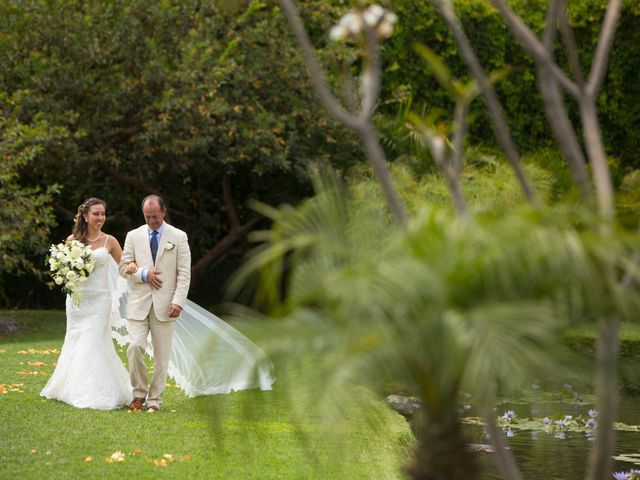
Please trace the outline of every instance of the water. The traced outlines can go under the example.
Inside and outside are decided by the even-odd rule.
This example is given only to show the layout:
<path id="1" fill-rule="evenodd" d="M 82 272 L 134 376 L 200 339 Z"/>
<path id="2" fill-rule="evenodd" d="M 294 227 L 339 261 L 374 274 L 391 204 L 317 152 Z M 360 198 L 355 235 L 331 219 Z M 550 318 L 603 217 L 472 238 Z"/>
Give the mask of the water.
<path id="1" fill-rule="evenodd" d="M 587 471 L 589 455 L 593 442 L 584 432 L 564 432 L 564 438 L 559 438 L 553 433 L 512 430 L 513 436 L 505 439 L 512 450 L 525 479 L 530 480 L 575 480 L 584 478 Z M 519 418 L 550 416 L 559 412 L 568 415 L 588 417 L 587 411 L 594 406 L 586 403 L 545 402 L 540 404 L 530 403 L 505 403 L 499 406 L 498 415 L 508 410 L 514 410 Z M 640 398 L 627 396 L 621 399 L 618 421 L 631 425 L 640 425 Z M 628 454 L 640 454 L 640 432 L 617 431 L 615 455 Z M 488 480 L 501 479 L 492 459 L 492 454 L 480 454 L 486 469 L 482 479 Z M 489 443 L 482 427 L 467 425 L 465 428 L 471 443 Z M 640 457 L 636 463 L 616 460 L 614 471 L 627 471 L 633 468 L 640 469 Z"/>

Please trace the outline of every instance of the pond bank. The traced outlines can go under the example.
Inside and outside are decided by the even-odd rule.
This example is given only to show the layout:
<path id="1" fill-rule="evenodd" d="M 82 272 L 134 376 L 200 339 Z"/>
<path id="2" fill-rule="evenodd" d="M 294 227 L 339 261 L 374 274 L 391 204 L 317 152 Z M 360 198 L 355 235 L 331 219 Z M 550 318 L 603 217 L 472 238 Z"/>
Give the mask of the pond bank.
<path id="1" fill-rule="evenodd" d="M 628 323 L 622 323 L 620 330 L 620 352 L 619 359 L 620 385 L 627 392 L 631 394 L 640 394 L 640 325 Z M 595 358 L 595 349 L 597 334 L 595 326 L 584 326 L 571 329 L 564 335 L 563 340 L 566 345 L 573 351 L 591 359 Z"/>

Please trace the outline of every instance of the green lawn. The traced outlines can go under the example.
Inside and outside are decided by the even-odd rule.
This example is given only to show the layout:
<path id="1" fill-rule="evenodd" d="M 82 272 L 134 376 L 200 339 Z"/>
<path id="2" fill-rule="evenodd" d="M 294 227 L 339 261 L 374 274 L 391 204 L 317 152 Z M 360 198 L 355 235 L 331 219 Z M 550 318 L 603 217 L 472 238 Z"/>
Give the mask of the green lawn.
<path id="1" fill-rule="evenodd" d="M 172 478 L 305 479 L 313 478 L 376 479 L 402 478 L 401 469 L 406 460 L 412 436 L 404 419 L 366 391 L 354 388 L 353 397 L 340 419 L 328 420 L 307 408 L 304 389 L 286 388 L 303 383 L 304 376 L 313 374 L 307 366 L 283 376 L 275 360 L 278 380 L 270 392 L 251 391 L 190 399 L 171 383 L 166 392 L 162 411 L 157 414 L 75 409 L 63 403 L 42 399 L 39 394 L 52 370 L 64 337 L 65 319 L 62 311 L 0 311 L 0 315 L 18 319 L 25 332 L 0 338 L 0 451 L 1 477 L 10 479 L 85 478 L 153 478 L 165 476 Z M 123 461 L 108 461 L 115 452 L 123 452 Z"/>

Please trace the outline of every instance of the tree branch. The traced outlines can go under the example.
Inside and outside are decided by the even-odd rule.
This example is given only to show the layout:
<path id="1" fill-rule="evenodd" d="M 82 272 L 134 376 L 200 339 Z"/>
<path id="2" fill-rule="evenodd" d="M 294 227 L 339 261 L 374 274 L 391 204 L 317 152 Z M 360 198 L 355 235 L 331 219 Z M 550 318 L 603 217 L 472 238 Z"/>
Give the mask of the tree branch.
<path id="1" fill-rule="evenodd" d="M 567 16 L 566 5 L 566 0 L 559 0 L 561 4 L 559 14 L 559 18 L 560 30 L 565 47 L 565 51 L 576 82 L 580 89 L 584 88 L 584 77 L 578 56 L 578 51 L 574 35 Z"/>
<path id="2" fill-rule="evenodd" d="M 212 248 L 205 253 L 192 267 L 192 283 L 196 285 L 210 266 L 212 264 L 232 248 L 235 243 L 245 237 L 263 218 L 255 217 L 246 223 L 233 230 L 231 230 Z"/>
<path id="3" fill-rule="evenodd" d="M 595 443 L 589 458 L 589 469 L 586 479 L 591 480 L 599 480 L 611 477 L 616 433 L 613 425 L 617 417 L 618 403 L 618 381 L 617 362 L 619 346 L 618 327 L 618 322 L 616 318 L 607 317 L 600 320 L 598 339 L 596 349 L 598 364 L 596 375 L 596 383 L 598 418 L 598 426 Z"/>
<path id="4" fill-rule="evenodd" d="M 363 70 L 362 78 L 361 91 L 363 96 L 362 103 L 362 109 L 358 117 L 359 124 L 362 124 L 371 120 L 379 95 L 381 79 L 381 70 L 378 51 L 378 43 L 376 38 L 374 29 L 365 24 L 365 29 L 366 55 L 364 59 L 365 67 Z"/>
<path id="5" fill-rule="evenodd" d="M 511 451 L 509 450 L 503 437 L 503 432 L 497 427 L 495 415 L 492 409 L 488 407 L 483 415 L 485 420 L 487 432 L 494 447 L 496 463 L 504 479 L 515 480 L 524 480 Z"/>
<path id="6" fill-rule="evenodd" d="M 520 184 L 522 190 L 528 201 L 535 202 L 535 194 L 528 181 L 520 163 L 520 157 L 513 141 L 500 104 L 494 91 L 479 62 L 461 25 L 456 17 L 450 0 L 433 0 L 433 2 L 448 25 L 458 45 L 462 57 L 478 84 L 482 93 L 492 118 L 494 131 Z"/>
<path id="7" fill-rule="evenodd" d="M 355 118 L 345 111 L 331 91 L 328 84 L 325 79 L 322 68 L 315 57 L 314 50 L 301 18 L 295 6 L 291 0 L 279 0 L 280 7 L 287 18 L 303 54 L 303 58 L 313 85 L 322 102 L 332 115 L 338 120 L 351 128 L 356 128 L 356 123 Z"/>
<path id="8" fill-rule="evenodd" d="M 513 11 L 505 4 L 503 0 L 490 0 L 493 6 L 498 10 L 516 38 L 521 44 L 524 50 L 526 51 L 537 61 L 548 66 L 549 71 L 566 90 L 573 96 L 577 98 L 581 92 L 576 84 L 568 78 L 552 59 L 544 46 L 531 31 Z"/>
<path id="9" fill-rule="evenodd" d="M 583 199 L 588 200 L 592 195 L 590 180 L 587 170 L 584 155 L 566 110 L 563 97 L 555 77 L 549 73 L 548 65 L 535 60 L 539 89 L 542 96 L 547 118 L 552 128 L 552 132 L 555 138 L 564 154 L 570 169 L 574 183 L 579 187 Z M 543 45 L 552 59 L 556 35 L 556 26 L 560 17 L 567 16 L 563 14 L 565 5 L 563 0 L 552 0 L 547 11 L 546 25 L 543 35 Z"/>
<path id="10" fill-rule="evenodd" d="M 604 77 L 608 61 L 610 49 L 613 42 L 618 20 L 620 15 L 622 0 L 610 0 L 607 9 L 601 30 L 589 77 L 586 88 L 587 95 L 591 98 L 596 97 Z"/>
<path id="11" fill-rule="evenodd" d="M 107 175 L 113 178 L 121 184 L 125 186 L 141 192 L 144 195 L 149 195 L 154 194 L 164 196 L 161 192 L 148 186 L 147 184 L 134 177 L 125 174 L 112 167 L 106 160 L 102 159 L 98 162 Z M 172 209 L 171 208 L 169 214 L 191 223 L 195 222 L 195 218 L 180 211 Z"/>
<path id="12" fill-rule="evenodd" d="M 392 181 L 387 165 L 385 156 L 371 122 L 371 116 L 377 102 L 380 85 L 380 69 L 377 51 L 377 42 L 374 30 L 365 24 L 365 58 L 362 76 L 362 92 L 363 103 L 359 114 L 353 116 L 344 110 L 330 90 L 324 78 L 323 71 L 316 59 L 314 51 L 303 23 L 295 6 L 291 0 L 279 0 L 279 4 L 290 24 L 300 47 L 314 87 L 319 95 L 321 101 L 333 116 L 345 125 L 358 133 L 368 159 L 372 165 L 378 180 L 381 184 L 391 210 L 400 224 L 405 225 L 408 220 L 408 216 Z"/>
<path id="13" fill-rule="evenodd" d="M 230 183 L 230 177 L 228 172 L 224 172 L 222 180 L 223 200 L 229 221 L 230 225 L 230 231 L 236 230 L 240 227 L 240 223 L 238 215 L 234 203 Z"/>

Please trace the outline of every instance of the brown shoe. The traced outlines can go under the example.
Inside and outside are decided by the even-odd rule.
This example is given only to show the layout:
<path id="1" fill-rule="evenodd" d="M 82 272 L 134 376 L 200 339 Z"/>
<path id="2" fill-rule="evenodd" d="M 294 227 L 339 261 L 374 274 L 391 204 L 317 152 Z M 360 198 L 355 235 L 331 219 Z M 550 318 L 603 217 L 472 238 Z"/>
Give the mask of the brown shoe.
<path id="1" fill-rule="evenodd" d="M 138 411 L 141 410 L 144 403 L 145 399 L 140 397 L 135 397 L 129 406 L 130 410 Z"/>
<path id="2" fill-rule="evenodd" d="M 148 413 L 154 413 L 159 411 L 159 407 L 155 406 L 149 406 L 147 410 Z"/>

